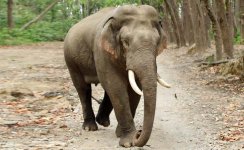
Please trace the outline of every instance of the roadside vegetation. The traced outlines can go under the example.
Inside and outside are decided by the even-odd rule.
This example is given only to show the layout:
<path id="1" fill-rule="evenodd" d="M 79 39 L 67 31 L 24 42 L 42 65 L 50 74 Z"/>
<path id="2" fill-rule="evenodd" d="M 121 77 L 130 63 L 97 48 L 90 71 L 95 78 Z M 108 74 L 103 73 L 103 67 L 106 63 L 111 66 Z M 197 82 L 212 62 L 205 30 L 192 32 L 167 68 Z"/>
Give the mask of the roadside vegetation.
<path id="1" fill-rule="evenodd" d="M 34 124 L 33 130 L 37 128 L 36 124 L 49 125 L 51 130 L 55 125 L 59 126 L 49 134 L 49 129 L 40 134 L 45 140 L 48 134 L 49 139 L 61 130 L 71 128 L 63 122 L 56 124 L 55 115 L 60 115 L 58 119 L 64 119 L 67 113 L 71 116 L 75 116 L 78 110 L 72 110 L 67 102 L 71 99 L 75 102 L 78 98 L 70 79 L 63 61 L 63 41 L 68 31 L 75 23 L 105 7 L 116 6 L 127 4 L 139 5 L 144 4 L 150 5 L 157 9 L 160 14 L 162 26 L 167 36 L 168 48 L 158 58 L 158 68 L 163 68 L 170 80 L 175 80 L 175 85 L 181 93 L 172 92 L 176 102 L 169 100 L 164 104 L 172 106 L 176 103 L 180 106 L 190 106 L 183 109 L 173 108 L 168 111 L 171 115 L 169 120 L 169 128 L 173 124 L 170 120 L 175 116 L 179 117 L 179 112 L 185 112 L 189 118 L 189 112 L 200 116 L 190 119 L 199 119 L 201 123 L 203 118 L 212 118 L 210 126 L 203 121 L 203 125 L 196 128 L 200 130 L 205 129 L 217 130 L 208 133 L 215 137 L 214 142 L 218 141 L 223 148 L 230 149 L 236 148 L 226 148 L 225 144 L 242 148 L 237 143 L 243 144 L 244 138 L 243 119 L 244 105 L 243 99 L 244 95 L 244 0 L 0 0 L 0 48 L 1 64 L 0 77 L 1 81 L 0 90 L 0 109 L 5 110 L 0 115 L 0 134 L 4 135 L 2 139 L 0 135 L 0 146 L 12 147 L 15 143 L 14 138 L 20 139 L 24 137 L 31 141 L 32 136 L 22 136 L 29 133 L 36 133 L 31 130 L 24 133 L 21 127 L 27 127 Z M 57 144 L 65 147 L 66 139 L 61 139 L 65 142 L 47 144 L 51 147 Z M 42 99 L 47 101 L 52 116 L 46 110 Z M 22 133 L 18 136 L 12 134 L 15 127 Z M 30 122 L 28 116 L 34 112 L 35 116 Z M 79 139 L 75 131 L 69 136 Z M 70 130 L 66 132 L 61 132 L 59 137 L 64 137 Z M 26 117 L 28 121 L 24 122 L 19 117 Z M 162 119 L 163 125 L 167 124 L 168 120 Z M 56 106 L 56 100 L 60 103 L 65 105 Z M 19 142 L 28 149 L 28 144 Z M 182 95 L 188 92 L 191 97 Z M 30 55 L 35 49 L 38 53 Z M 197 109 L 202 107 L 202 113 Z M 51 98 L 53 106 L 49 104 Z M 194 120 L 187 123 L 193 124 Z M 222 128 L 217 128 L 216 123 Z M 211 145 L 217 144 L 211 141 Z M 75 130 L 79 129 L 77 124 Z M 45 145 L 41 143 L 38 147 Z M 58 87 L 57 91 L 52 91 Z M 45 86 L 37 87 L 42 84 Z M 78 143 L 76 147 L 80 148 Z M 212 146 L 213 149 L 219 149 Z M 175 113 L 171 113 L 175 109 Z"/>
<path id="2" fill-rule="evenodd" d="M 83 18 L 95 12 L 104 7 L 113 6 L 117 6 L 123 4 L 139 4 L 141 0 L 101 0 L 97 1 L 91 0 L 52 0 L 54 1 L 46 0 L 2 0 L 0 3 L 0 45 L 17 45 L 31 43 L 35 42 L 52 41 L 63 41 L 66 34 L 69 29 L 72 25 L 76 23 Z"/>

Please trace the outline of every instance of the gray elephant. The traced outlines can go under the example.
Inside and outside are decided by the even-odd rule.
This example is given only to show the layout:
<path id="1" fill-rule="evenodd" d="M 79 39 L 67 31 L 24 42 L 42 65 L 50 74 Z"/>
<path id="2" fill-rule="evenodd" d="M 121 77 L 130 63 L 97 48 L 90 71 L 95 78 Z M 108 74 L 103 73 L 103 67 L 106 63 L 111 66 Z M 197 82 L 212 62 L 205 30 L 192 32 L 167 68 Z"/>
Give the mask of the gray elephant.
<path id="1" fill-rule="evenodd" d="M 114 8 L 106 8 L 84 19 L 72 27 L 69 31 L 65 39 L 64 46 L 64 52 L 65 60 L 71 76 L 74 85 L 79 95 L 82 106 L 84 120 L 83 129 L 93 131 L 98 129 L 96 122 L 106 127 L 110 125 L 109 115 L 114 107 L 115 113 L 118 123 L 116 134 L 120 139 L 119 145 L 126 147 L 137 146 L 141 147 L 146 144 L 150 136 L 153 125 L 155 113 L 156 97 L 157 81 L 161 84 L 167 87 L 169 86 L 157 75 L 156 56 L 160 54 L 166 46 L 166 39 L 160 23 L 157 11 L 152 7 L 147 5 L 139 6 L 134 6 L 127 5 Z M 100 82 L 105 91 L 105 94 L 96 118 L 92 109 L 91 98 L 91 84 L 98 84 Z M 136 131 L 135 125 L 133 120 L 141 95 L 144 95 L 144 121 L 142 130 Z"/>

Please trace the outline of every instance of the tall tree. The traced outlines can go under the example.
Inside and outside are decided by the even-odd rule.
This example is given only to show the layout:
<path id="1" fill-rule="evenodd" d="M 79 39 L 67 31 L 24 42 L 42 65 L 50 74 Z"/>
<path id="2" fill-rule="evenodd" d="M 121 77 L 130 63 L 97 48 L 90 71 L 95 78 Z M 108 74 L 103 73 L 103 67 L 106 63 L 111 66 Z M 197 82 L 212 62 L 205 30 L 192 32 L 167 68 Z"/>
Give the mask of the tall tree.
<path id="1" fill-rule="evenodd" d="M 235 18 L 236 20 L 235 21 L 238 29 L 240 24 L 239 18 L 240 14 L 240 1 L 242 0 L 233 0 L 235 1 L 234 5 L 235 11 L 234 9 L 235 14 Z"/>
<path id="2" fill-rule="evenodd" d="M 14 25 L 13 20 L 13 0 L 8 0 L 7 3 L 8 9 L 7 10 L 7 14 L 8 22 L 7 20 L 8 24 L 8 28 L 11 29 L 12 29 Z"/>
<path id="3" fill-rule="evenodd" d="M 194 30 L 191 30 L 194 28 L 192 15 L 191 11 L 190 0 L 183 0 L 183 10 L 184 22 L 185 36 L 190 46 L 191 45 L 195 43 L 195 37 Z"/>
<path id="4" fill-rule="evenodd" d="M 165 0 L 165 4 L 167 9 L 168 10 L 172 20 L 173 24 L 174 31 L 176 36 L 176 39 L 178 47 L 183 46 L 187 45 L 186 44 L 186 43 L 184 35 L 183 28 L 181 20 L 179 16 L 179 14 L 178 10 L 179 10 L 176 4 L 175 0 Z"/>
<path id="5" fill-rule="evenodd" d="M 225 0 L 226 10 L 227 20 L 229 25 L 230 33 L 234 39 L 234 12 L 233 8 L 234 10 L 234 5 L 232 0 Z"/>
<path id="6" fill-rule="evenodd" d="M 227 14 L 226 10 L 226 6 L 224 0 L 215 0 L 217 8 L 218 19 L 219 21 L 220 26 L 222 33 L 222 37 L 223 41 L 224 51 L 228 58 L 233 58 L 233 43 L 234 45 L 233 37 L 231 31 L 231 27 L 232 23 L 228 23 L 228 20 L 226 14 Z M 227 7 L 229 7 L 228 5 Z"/>
<path id="7" fill-rule="evenodd" d="M 221 60 L 222 58 L 222 42 L 223 44 L 222 40 L 220 27 L 219 23 L 217 19 L 217 17 L 213 11 L 213 10 L 210 5 L 209 2 L 209 0 L 202 0 L 205 4 L 206 9 L 210 19 L 212 22 L 213 29 L 215 42 L 216 50 L 216 60 Z"/>
<path id="8" fill-rule="evenodd" d="M 194 26 L 193 31 L 194 29 L 195 39 L 196 48 L 198 51 L 202 51 L 208 48 L 207 38 L 207 34 L 205 20 L 206 18 L 203 13 L 204 13 L 202 5 L 200 0 L 191 0 L 191 13 L 193 17 L 193 22 Z"/>
<path id="9" fill-rule="evenodd" d="M 239 1 L 240 5 L 240 10 L 239 14 L 240 14 L 238 18 L 240 17 L 240 18 L 241 22 L 240 20 L 241 24 L 241 36 L 243 40 L 244 38 L 244 1 L 242 0 Z"/>
<path id="10" fill-rule="evenodd" d="M 179 27 L 178 27 L 176 19 L 174 15 L 174 11 L 173 8 L 172 8 L 167 0 L 165 0 L 165 6 L 167 13 L 168 11 L 172 22 L 173 29 L 176 41 L 177 46 L 179 47 L 181 46 L 180 39 Z"/>
<path id="11" fill-rule="evenodd" d="M 90 0 L 86 0 L 86 16 L 89 16 L 91 12 L 91 1 Z"/>
<path id="12" fill-rule="evenodd" d="M 170 17 L 169 19 L 169 15 L 166 9 L 165 5 L 161 5 L 161 11 L 163 12 L 163 16 L 162 21 L 161 23 L 164 30 L 167 36 L 167 41 L 169 41 L 171 43 L 175 43 L 175 39 L 174 34 L 172 27 Z"/>

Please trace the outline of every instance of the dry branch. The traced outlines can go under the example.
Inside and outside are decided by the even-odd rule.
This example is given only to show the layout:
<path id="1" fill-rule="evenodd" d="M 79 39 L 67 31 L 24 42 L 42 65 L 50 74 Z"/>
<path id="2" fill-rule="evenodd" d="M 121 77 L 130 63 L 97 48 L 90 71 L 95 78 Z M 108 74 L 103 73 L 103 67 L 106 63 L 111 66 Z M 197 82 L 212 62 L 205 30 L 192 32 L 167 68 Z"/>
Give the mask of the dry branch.
<path id="1" fill-rule="evenodd" d="M 61 0 L 54 0 L 56 1 L 52 1 L 54 2 L 49 5 L 48 4 L 48 8 L 47 6 L 44 11 L 40 13 L 37 17 L 32 20 L 24 25 L 25 26 L 22 26 L 20 30 L 24 30 L 30 26 L 34 23 L 35 23 L 42 19 L 47 12 L 53 8 L 56 4 L 57 3 Z"/>

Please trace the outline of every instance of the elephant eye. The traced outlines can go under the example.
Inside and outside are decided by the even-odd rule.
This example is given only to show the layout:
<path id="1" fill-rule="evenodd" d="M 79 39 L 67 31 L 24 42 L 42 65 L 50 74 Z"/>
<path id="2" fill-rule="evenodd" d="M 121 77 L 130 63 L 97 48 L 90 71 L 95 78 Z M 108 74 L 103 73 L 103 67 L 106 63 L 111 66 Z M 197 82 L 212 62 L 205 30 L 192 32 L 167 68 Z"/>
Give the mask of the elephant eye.
<path id="1" fill-rule="evenodd" d="M 124 38 L 123 37 L 122 42 L 124 47 L 127 48 L 129 47 L 129 40 Z"/>
<path id="2" fill-rule="evenodd" d="M 162 25 L 162 21 L 161 20 L 158 22 L 161 27 Z"/>

